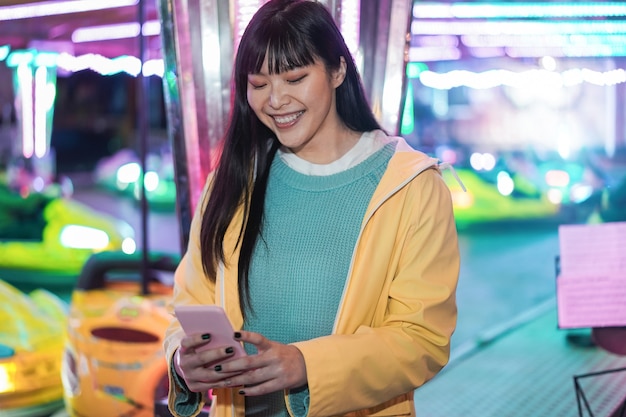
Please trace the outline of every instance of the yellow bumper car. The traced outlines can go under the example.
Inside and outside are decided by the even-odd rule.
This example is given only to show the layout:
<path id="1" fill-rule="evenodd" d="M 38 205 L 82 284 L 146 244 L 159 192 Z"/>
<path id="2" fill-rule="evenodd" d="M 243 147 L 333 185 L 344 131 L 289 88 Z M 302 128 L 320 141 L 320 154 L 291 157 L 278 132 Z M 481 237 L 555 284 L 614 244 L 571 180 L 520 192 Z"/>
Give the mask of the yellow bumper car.
<path id="1" fill-rule="evenodd" d="M 63 406 L 63 390 L 61 380 L 61 366 L 68 305 L 57 296 L 43 289 L 38 289 L 26 294 L 4 281 L 0 281 L 0 357 L 0 417 L 35 417 L 48 415 Z"/>
<path id="2" fill-rule="evenodd" d="M 70 417 L 114 417 L 119 416 L 150 417 L 170 415 L 157 413 L 158 404 L 166 400 L 168 391 L 167 366 L 162 345 L 165 331 L 170 319 L 164 306 L 171 295 L 173 271 L 179 259 L 164 254 L 151 254 L 144 277 L 138 276 L 142 269 L 142 254 L 103 253 L 93 256 L 88 260 L 79 278 L 71 299 L 66 344 L 63 356 L 62 375 L 66 412 Z"/>

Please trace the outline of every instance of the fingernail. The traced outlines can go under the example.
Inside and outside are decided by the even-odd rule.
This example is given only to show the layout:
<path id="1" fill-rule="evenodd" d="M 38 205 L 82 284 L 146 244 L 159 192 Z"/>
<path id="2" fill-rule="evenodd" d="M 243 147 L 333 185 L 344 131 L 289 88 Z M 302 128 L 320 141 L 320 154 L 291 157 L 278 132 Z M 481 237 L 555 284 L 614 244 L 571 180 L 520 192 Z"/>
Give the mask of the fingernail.
<path id="1" fill-rule="evenodd" d="M 205 334 L 203 334 L 202 337 L 203 340 L 207 340 L 210 339 L 211 335 L 207 333 Z"/>
<path id="2" fill-rule="evenodd" d="M 244 390 L 240 390 L 237 392 L 241 395 L 245 395 L 245 391 Z"/>
<path id="3" fill-rule="evenodd" d="M 234 348 L 232 347 L 228 347 L 225 349 L 225 353 L 230 354 L 234 353 Z"/>
<path id="4" fill-rule="evenodd" d="M 241 338 L 241 333 L 239 332 L 235 332 L 234 334 L 234 338 L 237 339 Z"/>
<path id="5" fill-rule="evenodd" d="M 214 369 L 216 372 L 220 372 L 222 370 L 222 366 L 220 365 L 216 365 L 214 368 Z"/>

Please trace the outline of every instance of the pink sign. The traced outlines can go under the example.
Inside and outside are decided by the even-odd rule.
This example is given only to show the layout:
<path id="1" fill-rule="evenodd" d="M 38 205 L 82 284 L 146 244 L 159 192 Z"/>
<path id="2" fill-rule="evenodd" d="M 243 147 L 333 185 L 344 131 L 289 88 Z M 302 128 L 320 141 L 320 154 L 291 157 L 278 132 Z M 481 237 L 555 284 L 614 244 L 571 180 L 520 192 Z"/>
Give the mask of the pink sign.
<path id="1" fill-rule="evenodd" d="M 576 328 L 626 326 L 626 222 L 614 222 L 594 225 L 563 225 L 559 227 L 560 265 L 560 273 L 557 279 L 557 297 L 558 323 L 560 328 Z"/>

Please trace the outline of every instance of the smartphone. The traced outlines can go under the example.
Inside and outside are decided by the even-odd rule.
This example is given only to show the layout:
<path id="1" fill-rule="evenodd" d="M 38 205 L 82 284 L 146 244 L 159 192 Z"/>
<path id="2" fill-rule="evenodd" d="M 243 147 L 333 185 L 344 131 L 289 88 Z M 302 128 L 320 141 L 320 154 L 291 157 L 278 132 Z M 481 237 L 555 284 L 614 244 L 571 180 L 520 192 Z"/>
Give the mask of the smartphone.
<path id="1" fill-rule="evenodd" d="M 211 338 L 209 343 L 196 351 L 206 350 L 212 348 L 219 348 L 234 347 L 235 353 L 229 359 L 234 359 L 247 355 L 241 343 L 234 339 L 234 330 L 223 308 L 215 305 L 186 305 L 184 306 L 176 306 L 174 310 L 177 317 L 183 329 L 187 335 L 196 334 L 210 334 Z"/>

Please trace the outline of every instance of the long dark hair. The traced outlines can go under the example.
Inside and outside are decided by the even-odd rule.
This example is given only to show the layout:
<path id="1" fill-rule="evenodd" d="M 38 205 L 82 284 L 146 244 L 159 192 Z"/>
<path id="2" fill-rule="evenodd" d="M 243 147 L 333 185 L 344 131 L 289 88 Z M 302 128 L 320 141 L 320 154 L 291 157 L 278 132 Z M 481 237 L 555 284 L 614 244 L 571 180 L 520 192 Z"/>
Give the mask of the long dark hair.
<path id="1" fill-rule="evenodd" d="M 243 315 L 251 309 L 248 281 L 249 268 L 254 247 L 261 233 L 266 186 L 272 160 L 280 144 L 273 132 L 258 119 L 247 102 L 248 74 L 259 73 L 267 54 L 269 73 L 276 74 L 295 68 L 314 64 L 319 58 L 329 72 L 340 68 L 342 56 L 347 66 L 345 80 L 336 90 L 336 105 L 340 119 L 351 130 L 363 132 L 381 128 L 371 109 L 362 86 L 361 79 L 349 50 L 332 16 L 323 4 L 309 0 L 271 0 L 260 8 L 250 21 L 240 41 L 234 67 L 232 91 L 233 101 L 229 124 L 224 138 L 223 149 L 214 177 L 208 200 L 202 219 L 200 240 L 203 266 L 208 278 L 215 281 L 218 262 L 226 262 L 223 244 L 225 233 L 240 205 L 244 206 L 244 218 L 239 236 L 241 250 L 238 262 L 239 301 Z"/>

